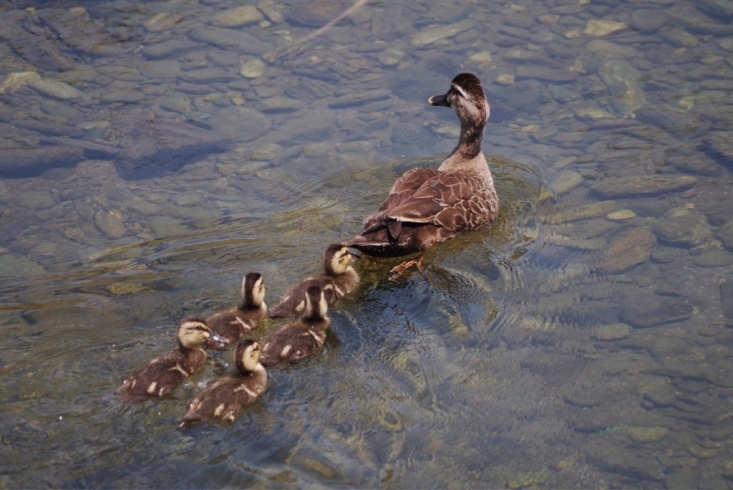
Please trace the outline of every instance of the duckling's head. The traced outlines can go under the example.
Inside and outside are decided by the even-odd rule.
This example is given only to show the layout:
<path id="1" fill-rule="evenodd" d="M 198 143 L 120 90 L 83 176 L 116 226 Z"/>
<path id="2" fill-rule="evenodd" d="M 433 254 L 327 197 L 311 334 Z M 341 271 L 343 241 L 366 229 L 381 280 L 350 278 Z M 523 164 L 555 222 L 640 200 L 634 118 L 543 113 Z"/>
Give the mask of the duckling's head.
<path id="1" fill-rule="evenodd" d="M 263 304 L 265 295 L 266 289 L 262 275 L 259 273 L 253 272 L 245 275 L 242 284 L 242 296 L 243 306 L 247 308 L 258 308 Z"/>
<path id="2" fill-rule="evenodd" d="M 255 371 L 259 362 L 261 351 L 259 343 L 250 339 L 244 339 L 237 346 L 235 356 L 236 364 L 240 372 L 244 374 Z"/>
<path id="3" fill-rule="evenodd" d="M 305 305 L 303 314 L 303 318 L 310 320 L 322 320 L 326 318 L 328 306 L 324 293 L 321 287 L 316 285 L 312 285 L 306 290 L 305 299 Z"/>
<path id="4" fill-rule="evenodd" d="M 446 94 L 433 96 L 428 99 L 429 104 L 436 106 L 443 106 L 453 108 L 462 124 L 467 123 L 474 126 L 479 126 L 484 127 L 490 115 L 490 108 L 479 78 L 472 74 L 468 73 L 461 73 L 452 80 L 450 88 Z"/>
<path id="5" fill-rule="evenodd" d="M 179 345 L 183 348 L 190 349 L 200 347 L 209 339 L 215 342 L 224 344 L 227 342 L 211 332 L 209 326 L 203 318 L 193 317 L 186 317 L 180 322 L 178 330 L 178 339 Z"/>
<path id="6" fill-rule="evenodd" d="M 330 244 L 324 253 L 324 267 L 328 275 L 339 275 L 344 273 L 350 265 L 351 262 L 355 257 L 348 248 L 340 244 Z"/>

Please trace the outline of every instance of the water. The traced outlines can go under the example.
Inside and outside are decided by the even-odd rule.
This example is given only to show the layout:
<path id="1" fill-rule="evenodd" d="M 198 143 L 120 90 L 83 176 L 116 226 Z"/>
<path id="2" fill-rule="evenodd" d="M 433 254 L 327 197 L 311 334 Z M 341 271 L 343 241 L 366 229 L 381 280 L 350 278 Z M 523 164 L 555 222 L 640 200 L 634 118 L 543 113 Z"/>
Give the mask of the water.
<path id="1" fill-rule="evenodd" d="M 12 487 L 311 487 L 728 487 L 731 480 L 731 387 L 733 225 L 730 214 L 733 59 L 733 12 L 725 2 L 657 0 L 643 4 L 604 2 L 367 3 L 318 38 L 298 43 L 348 7 L 348 2 L 259 1 L 257 7 L 231 12 L 228 2 L 6 2 L 0 6 L 0 337 L 1 484 Z M 452 111 L 427 106 L 427 96 L 446 92 L 451 77 L 463 70 L 480 76 L 493 106 L 484 144 L 502 203 L 501 215 L 488 231 L 456 237 L 426 253 L 423 273 L 411 272 L 391 283 L 385 277 L 398 260 L 361 260 L 362 287 L 331 309 L 332 326 L 324 349 L 297 365 L 271 370 L 269 390 L 234 423 L 176 430 L 187 404 L 202 387 L 232 369 L 231 352 L 214 353 L 200 371 L 165 399 L 130 406 L 110 397 L 125 375 L 175 346 L 175 326 L 184 315 L 213 313 L 236 304 L 242 274 L 262 271 L 271 305 L 292 282 L 319 270 L 322 250 L 359 232 L 361 219 L 377 207 L 395 178 L 413 166 L 437 166 L 454 145 L 459 129 Z M 254 334 L 259 336 L 280 324 L 267 321 Z"/>

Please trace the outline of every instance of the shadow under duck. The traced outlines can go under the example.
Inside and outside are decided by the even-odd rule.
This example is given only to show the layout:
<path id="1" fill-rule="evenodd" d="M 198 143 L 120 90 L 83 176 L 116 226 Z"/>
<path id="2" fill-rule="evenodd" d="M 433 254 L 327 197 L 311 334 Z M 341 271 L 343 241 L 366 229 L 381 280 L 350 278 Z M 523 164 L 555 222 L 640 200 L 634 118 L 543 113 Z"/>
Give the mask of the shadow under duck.
<path id="1" fill-rule="evenodd" d="M 208 340 L 223 343 L 222 339 L 211 333 L 209 327 L 204 319 L 195 317 L 187 317 L 180 322 L 177 333 L 178 347 L 165 356 L 154 359 L 145 366 L 137 370 L 124 380 L 115 394 L 126 401 L 136 402 L 155 397 L 161 397 L 167 394 L 205 362 L 207 355 L 203 347 Z"/>
<path id="2" fill-rule="evenodd" d="M 306 290 L 311 286 L 316 285 L 322 288 L 327 304 L 330 305 L 347 294 L 355 290 L 359 283 L 359 276 L 350 264 L 355 257 L 346 246 L 339 244 L 330 244 L 324 252 L 323 263 L 325 274 L 309 277 L 301 281 L 287 290 L 277 305 L 270 309 L 269 316 L 274 318 L 294 316 L 303 313 L 305 306 Z"/>
<path id="3" fill-rule="evenodd" d="M 260 363 L 267 367 L 286 362 L 295 362 L 305 357 L 321 347 L 324 343 L 327 329 L 330 324 L 330 319 L 326 316 L 328 307 L 323 289 L 317 285 L 312 285 L 307 288 L 305 295 L 305 306 L 303 314 L 297 321 L 286 325 L 276 332 L 261 339 L 262 353 Z"/>
<path id="4" fill-rule="evenodd" d="M 189 406 L 180 426 L 185 427 L 194 423 L 203 423 L 218 420 L 233 422 L 243 409 L 254 401 L 265 391 L 267 384 L 267 373 L 263 365 L 259 362 L 261 351 L 259 343 L 253 340 L 247 339 L 242 341 L 237 345 L 235 359 L 239 374 L 224 377 L 216 381 L 195 397 Z"/>
<path id="5" fill-rule="evenodd" d="M 211 331 L 229 343 L 236 342 L 256 328 L 259 321 L 267 315 L 267 306 L 264 300 L 266 288 L 261 273 L 252 272 L 245 275 L 242 282 L 242 301 L 240 305 L 230 310 L 219 312 L 206 319 Z M 207 342 L 207 347 L 211 346 Z"/>
<path id="6" fill-rule="evenodd" d="M 453 108 L 461 124 L 459 143 L 437 169 L 417 168 L 406 171 L 393 185 L 388 196 L 376 212 L 364 219 L 364 228 L 361 234 L 345 242 L 346 246 L 355 248 L 368 255 L 379 257 L 395 257 L 421 252 L 462 232 L 485 229 L 498 216 L 499 200 L 495 189 L 492 175 L 481 149 L 484 130 L 490 114 L 490 107 L 479 79 L 471 73 L 461 73 L 452 80 L 450 88 L 446 94 L 433 96 L 428 99 L 428 104 Z M 421 258 L 403 263 L 392 270 L 393 276 L 401 274 L 408 266 L 415 264 L 420 267 Z"/>

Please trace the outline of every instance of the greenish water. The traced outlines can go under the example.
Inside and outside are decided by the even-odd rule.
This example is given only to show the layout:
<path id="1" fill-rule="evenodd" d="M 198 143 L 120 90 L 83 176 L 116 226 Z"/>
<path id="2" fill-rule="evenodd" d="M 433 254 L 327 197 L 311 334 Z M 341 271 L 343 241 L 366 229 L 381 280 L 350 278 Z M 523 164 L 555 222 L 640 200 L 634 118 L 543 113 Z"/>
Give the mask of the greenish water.
<path id="1" fill-rule="evenodd" d="M 733 154 L 733 10 L 727 1 L 705 0 L 491 2 L 487 5 L 454 1 L 366 3 L 317 38 L 298 42 L 349 8 L 349 2 L 264 0 L 232 12 L 238 3 L 202 1 L 151 2 L 1 2 L 0 20 L 0 485 L 11 487 L 552 487 L 730 487 L 733 480 L 733 355 L 733 222 L 731 218 Z M 232 369 L 231 351 L 212 354 L 204 367 L 170 395 L 156 402 L 126 405 L 109 396 L 132 370 L 175 346 L 175 326 L 184 315 L 207 315 L 236 304 L 242 274 L 259 270 L 266 280 L 271 305 L 290 284 L 320 269 L 322 250 L 359 232 L 362 218 L 378 206 L 396 177 L 413 166 L 437 166 L 455 144 L 459 129 L 452 111 L 427 106 L 427 97 L 445 92 L 452 77 L 463 70 L 481 77 L 493 109 L 483 146 L 495 177 L 503 209 L 490 230 L 458 237 L 427 252 L 423 273 L 411 272 L 392 283 L 385 276 L 396 260 L 361 260 L 361 288 L 331 308 L 332 326 L 324 349 L 295 366 L 270 369 L 268 391 L 233 424 L 176 429 L 188 403 L 202 387 Z M 280 326 L 273 320 L 260 325 L 255 337 Z"/>

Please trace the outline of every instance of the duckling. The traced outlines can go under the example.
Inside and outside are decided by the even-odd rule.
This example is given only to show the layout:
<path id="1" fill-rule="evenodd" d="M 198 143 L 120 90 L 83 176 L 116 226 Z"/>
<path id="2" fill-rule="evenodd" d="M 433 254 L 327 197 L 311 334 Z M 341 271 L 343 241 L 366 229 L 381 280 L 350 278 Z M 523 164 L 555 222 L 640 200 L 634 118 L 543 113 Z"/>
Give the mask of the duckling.
<path id="1" fill-rule="evenodd" d="M 303 312 L 305 305 L 305 293 L 308 287 L 315 285 L 320 286 L 323 290 L 328 306 L 357 288 L 359 281 L 359 277 L 356 271 L 350 265 L 352 260 L 357 258 L 348 248 L 341 244 L 330 244 L 324 252 L 323 261 L 325 274 L 306 278 L 289 289 L 282 297 L 279 304 L 270 309 L 269 316 L 274 318 L 293 316 Z"/>
<path id="2" fill-rule="evenodd" d="M 443 106 L 453 108 L 461 124 L 459 143 L 437 169 L 417 168 L 409 170 L 394 183 L 388 196 L 376 213 L 364 218 L 364 228 L 361 234 L 345 242 L 346 246 L 355 248 L 368 255 L 379 257 L 401 256 L 421 252 L 462 232 L 485 229 L 498 216 L 499 200 L 495 189 L 492 175 L 481 149 L 481 142 L 490 111 L 489 104 L 478 78 L 471 73 L 461 73 L 454 78 L 447 93 L 430 97 L 427 102 L 433 106 Z M 393 280 L 411 265 L 421 266 L 422 256 L 397 266 L 390 272 Z"/>
<path id="3" fill-rule="evenodd" d="M 312 285 L 307 288 L 304 301 L 305 305 L 303 314 L 299 320 L 283 327 L 278 331 L 261 339 L 262 353 L 260 362 L 263 366 L 268 367 L 284 362 L 294 362 L 305 357 L 323 345 L 330 320 L 326 315 L 328 306 L 323 289 L 317 285 Z"/>
<path id="4" fill-rule="evenodd" d="M 217 313 L 206 319 L 211 331 L 229 343 L 236 342 L 255 328 L 259 320 L 267 315 L 267 306 L 264 300 L 266 288 L 261 274 L 252 272 L 245 275 L 242 282 L 242 303 L 235 308 Z"/>
<path id="5" fill-rule="evenodd" d="M 237 345 L 235 357 L 239 374 L 224 377 L 215 382 L 195 397 L 189 406 L 180 426 L 184 427 L 194 422 L 208 422 L 216 419 L 233 422 L 245 406 L 251 403 L 265 391 L 267 384 L 267 372 L 259 361 L 261 352 L 259 343 L 253 340 L 247 339 L 242 341 Z"/>
<path id="6" fill-rule="evenodd" d="M 180 322 L 177 335 L 178 341 L 178 347 L 165 356 L 154 359 L 145 366 L 137 370 L 124 380 L 116 392 L 123 400 L 133 402 L 141 401 L 153 397 L 161 397 L 167 394 L 205 362 L 207 355 L 202 346 L 210 339 L 220 343 L 224 341 L 211 332 L 208 325 L 204 319 L 195 317 L 186 317 Z"/>

